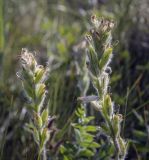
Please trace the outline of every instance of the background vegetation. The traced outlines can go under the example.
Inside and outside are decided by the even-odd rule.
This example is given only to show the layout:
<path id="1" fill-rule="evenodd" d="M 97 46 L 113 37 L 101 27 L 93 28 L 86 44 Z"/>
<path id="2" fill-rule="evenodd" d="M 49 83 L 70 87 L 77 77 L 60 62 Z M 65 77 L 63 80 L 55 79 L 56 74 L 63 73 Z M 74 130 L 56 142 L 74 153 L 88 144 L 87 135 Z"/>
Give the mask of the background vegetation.
<path id="1" fill-rule="evenodd" d="M 21 88 L 21 84 L 16 75 L 19 67 L 18 59 L 21 49 L 25 47 L 32 51 L 36 51 L 36 57 L 39 63 L 46 66 L 48 61 L 50 72 L 47 84 L 49 102 L 48 107 L 51 116 L 56 115 L 57 119 L 55 123 L 56 128 L 62 132 L 55 138 L 49 148 L 51 151 L 49 157 L 59 156 L 56 147 L 59 139 L 66 148 L 70 148 L 71 144 L 66 142 L 76 142 L 70 122 L 75 122 L 77 118 L 73 116 L 76 109 L 79 104 L 76 102 L 76 98 L 85 94 L 86 92 L 90 93 L 94 92 L 92 84 L 87 81 L 84 87 L 83 79 L 85 71 L 84 64 L 84 56 L 85 52 L 80 45 L 86 33 L 90 28 L 90 18 L 92 14 L 102 17 L 113 18 L 116 22 L 116 26 L 112 36 L 115 43 L 113 63 L 112 64 L 111 86 L 110 91 L 116 106 L 116 112 L 124 114 L 122 126 L 122 136 L 129 141 L 129 149 L 126 159 L 130 159 L 147 160 L 149 156 L 149 89 L 148 76 L 149 78 L 149 30 L 149 21 L 148 17 L 149 11 L 149 2 L 146 0 L 139 1 L 139 0 L 86 0 L 82 1 L 76 0 L 22 0 L 0 0 L 0 159 L 7 160 L 36 159 L 36 148 L 32 136 L 24 128 L 24 124 L 28 121 L 29 117 L 25 108 L 26 102 Z M 90 123 L 96 126 L 101 119 L 99 113 L 95 111 L 89 106 L 87 106 L 87 115 L 91 116 L 95 115 L 95 119 Z M 77 116 L 83 118 L 81 113 Z M 100 159 L 97 155 L 95 159 Z M 85 89 L 89 87 L 88 91 Z"/>

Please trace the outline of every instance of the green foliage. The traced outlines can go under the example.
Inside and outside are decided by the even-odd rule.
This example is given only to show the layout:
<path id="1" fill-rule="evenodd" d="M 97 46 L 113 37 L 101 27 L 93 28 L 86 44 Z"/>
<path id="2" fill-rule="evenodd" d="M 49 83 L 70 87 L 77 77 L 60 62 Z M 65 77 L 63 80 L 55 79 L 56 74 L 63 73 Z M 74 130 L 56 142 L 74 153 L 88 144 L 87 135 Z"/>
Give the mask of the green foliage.
<path id="1" fill-rule="evenodd" d="M 148 17 L 148 0 L 126 0 L 122 1 L 116 0 L 103 0 L 93 1 L 65 0 L 61 1 L 55 0 L 0 0 L 0 105 L 0 159 L 6 160 L 9 159 L 14 160 L 18 159 L 25 160 L 31 160 L 36 159 L 39 152 L 39 142 L 47 148 L 40 154 L 47 155 L 47 159 L 57 160 L 62 159 L 74 159 L 74 155 L 79 150 L 75 146 L 75 144 L 79 146 L 76 137 L 77 133 L 84 134 L 79 128 L 75 128 L 71 124 L 81 125 L 78 117 L 75 113 L 80 104 L 75 101 L 77 96 L 79 101 L 83 100 L 85 110 L 86 124 L 83 126 L 88 130 L 95 130 L 97 127 L 97 132 L 87 132 L 93 136 L 94 143 L 98 143 L 99 147 L 93 147 L 93 151 L 94 155 L 90 157 L 85 156 L 78 159 L 94 159 L 94 160 L 115 158 L 115 146 L 111 137 L 112 133 L 112 128 L 120 147 L 123 156 L 128 148 L 126 159 L 148 159 L 149 150 L 148 135 L 148 107 L 149 101 L 147 100 L 149 96 L 148 87 L 149 68 L 148 61 L 148 28 L 149 24 Z M 21 55 L 19 54 L 22 47 L 28 48 L 37 52 L 33 54 L 40 65 L 36 66 L 35 75 L 28 71 L 21 74 L 22 70 L 17 74 L 23 84 L 23 90 L 15 75 L 18 70 L 18 60 Z M 98 27 L 94 24 L 98 24 L 97 19 L 91 19 L 91 25 L 89 19 L 92 14 L 98 15 L 100 22 L 104 21 L 105 26 L 103 30 L 108 30 L 105 32 L 99 32 Z M 50 137 L 46 144 L 44 142 L 46 136 L 48 139 L 47 130 L 42 131 L 39 135 L 39 127 L 43 128 L 47 127 L 46 119 L 50 114 L 48 126 L 50 133 Z M 112 32 L 106 28 L 109 21 L 115 26 Z M 90 155 L 90 150 L 87 153 L 85 143 L 81 151 L 83 155 Z M 89 45 L 83 37 L 86 34 L 86 30 L 89 30 Z M 49 75 L 44 73 L 48 62 Z M 111 33 L 114 41 L 110 46 L 106 45 L 111 41 Z M 109 68 L 109 57 L 114 59 Z M 59 147 L 64 149 L 65 154 L 59 152 Z M 33 104 L 35 95 L 39 97 L 36 100 L 36 105 Z M 104 52 L 111 48 L 112 52 Z M 33 82 L 38 86 L 36 87 L 32 86 Z M 88 49 L 86 58 L 85 52 Z M 112 126 L 109 125 L 109 118 Z M 126 142 L 129 141 L 129 148 Z M 44 75 L 44 81 L 41 80 Z M 100 79 L 96 78 L 100 75 Z M 27 83 L 24 79 L 28 79 Z M 104 101 L 100 101 L 103 97 Z M 103 72 L 108 73 L 103 75 Z M 42 92 L 46 90 L 45 94 Z M 121 112 L 123 116 L 119 115 Z"/>
<path id="2" fill-rule="evenodd" d="M 78 123 L 73 123 L 72 125 L 74 129 L 74 133 L 75 140 L 72 144 L 72 142 L 67 142 L 66 145 L 61 146 L 60 151 L 64 158 L 65 159 L 76 159 L 87 158 L 94 157 L 94 156 L 96 153 L 96 149 L 99 148 L 100 145 L 96 142 L 95 143 L 94 137 L 95 139 L 95 133 L 97 133 L 97 127 L 93 125 L 89 124 L 92 119 L 93 121 L 94 117 L 89 117 L 85 116 L 85 110 L 82 106 L 77 109 L 76 114 L 79 119 L 78 118 Z"/>

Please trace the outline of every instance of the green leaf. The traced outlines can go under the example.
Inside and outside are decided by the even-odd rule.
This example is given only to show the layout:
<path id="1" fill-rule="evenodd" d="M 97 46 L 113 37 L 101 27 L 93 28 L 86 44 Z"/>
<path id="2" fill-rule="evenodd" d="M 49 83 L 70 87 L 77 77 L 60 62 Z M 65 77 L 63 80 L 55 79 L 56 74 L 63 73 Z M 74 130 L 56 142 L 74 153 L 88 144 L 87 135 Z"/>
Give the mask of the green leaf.
<path id="1" fill-rule="evenodd" d="M 100 70 L 105 70 L 110 61 L 112 57 L 112 53 L 113 49 L 111 48 L 107 48 L 103 54 L 99 62 L 99 66 Z"/>
<path id="2" fill-rule="evenodd" d="M 139 139 L 144 141 L 145 140 L 147 139 L 147 134 L 145 132 L 137 130 L 133 130 L 133 133 L 135 137 Z"/>
<path id="3" fill-rule="evenodd" d="M 50 135 L 49 136 L 48 128 L 44 128 L 41 135 L 41 142 L 40 146 L 42 149 L 44 145 L 48 139 Z"/>
<path id="4" fill-rule="evenodd" d="M 25 128 L 28 132 L 32 133 L 33 136 L 36 143 L 39 144 L 39 142 L 40 138 L 38 137 L 40 137 L 39 134 L 39 133 L 36 127 L 31 123 L 27 124 L 25 124 Z"/>
<path id="5" fill-rule="evenodd" d="M 41 116 L 37 113 L 34 112 L 34 120 L 37 127 L 41 128 L 43 124 Z"/>
<path id="6" fill-rule="evenodd" d="M 112 120 L 113 125 L 113 129 L 116 137 L 118 137 L 120 132 L 120 119 L 118 115 L 114 115 L 113 118 L 113 122 Z"/>
<path id="7" fill-rule="evenodd" d="M 63 154 L 68 150 L 62 145 L 60 147 L 60 152 Z"/>
<path id="8" fill-rule="evenodd" d="M 89 125 L 91 126 L 86 126 L 85 128 L 86 132 L 96 132 L 97 130 L 98 129 L 94 126 Z"/>
<path id="9" fill-rule="evenodd" d="M 81 143 L 81 146 L 87 148 L 91 148 L 91 149 L 100 147 L 101 146 L 97 143 L 92 141 L 93 142 L 88 142 L 84 141 L 86 142 Z"/>
<path id="10" fill-rule="evenodd" d="M 77 142 L 80 142 L 82 140 L 81 137 L 80 131 L 78 129 L 74 129 Z"/>
<path id="11" fill-rule="evenodd" d="M 33 82 L 32 84 L 31 80 L 24 80 L 23 82 L 23 86 L 25 91 L 27 95 L 33 99 L 34 97 L 34 91 L 32 87 L 33 87 Z"/>
<path id="12" fill-rule="evenodd" d="M 39 84 L 37 84 L 36 87 L 35 91 L 36 97 L 36 104 L 39 105 L 37 104 L 41 103 L 43 96 L 45 92 L 45 84 L 41 83 Z"/>
<path id="13" fill-rule="evenodd" d="M 92 142 L 93 141 L 93 137 L 95 137 L 89 133 L 88 133 L 84 130 L 85 131 L 81 132 L 82 139 L 87 142 Z"/>
<path id="14" fill-rule="evenodd" d="M 36 84 L 41 81 L 42 78 L 45 72 L 45 68 L 44 70 L 43 66 L 40 65 L 36 67 L 35 70 L 34 81 Z"/>
<path id="15" fill-rule="evenodd" d="M 34 140 L 35 140 L 37 144 L 39 144 L 40 138 L 38 130 L 35 128 L 34 129 L 33 134 Z"/>
<path id="16" fill-rule="evenodd" d="M 88 56 L 90 61 L 90 65 L 89 68 L 94 76 L 97 76 L 98 75 L 100 71 L 99 72 L 98 61 L 98 57 L 96 52 L 92 44 L 90 44 L 89 47 L 89 51 Z"/>
<path id="17" fill-rule="evenodd" d="M 57 48 L 60 54 L 65 54 L 67 51 L 67 49 L 64 43 L 62 42 L 61 42 L 57 44 Z"/>
<path id="18" fill-rule="evenodd" d="M 95 153 L 92 151 L 88 149 L 83 149 L 81 150 L 80 150 L 78 155 L 81 156 L 90 157 L 94 156 Z"/>
<path id="19" fill-rule="evenodd" d="M 84 107 L 81 107 L 77 109 L 76 114 L 79 118 L 80 117 L 84 116 L 85 112 L 83 108 Z"/>
<path id="20" fill-rule="evenodd" d="M 44 109 L 41 115 L 42 121 L 44 125 L 48 120 L 48 109 Z"/>
<path id="21" fill-rule="evenodd" d="M 73 159 L 69 157 L 64 155 L 64 160 L 71 160 Z"/>
<path id="22" fill-rule="evenodd" d="M 104 103 L 103 104 L 102 111 L 105 117 L 106 118 L 110 118 L 112 116 L 113 112 L 113 108 L 110 96 L 107 94 L 104 98 Z"/>
<path id="23" fill-rule="evenodd" d="M 110 135 L 110 131 L 108 126 L 107 128 L 107 125 L 105 123 L 100 125 L 100 130 L 101 128 L 102 132 L 108 135 Z"/>
<path id="24" fill-rule="evenodd" d="M 95 117 L 91 116 L 87 117 L 84 117 L 83 122 L 84 120 L 84 124 L 88 124 L 91 120 L 95 119 Z"/>

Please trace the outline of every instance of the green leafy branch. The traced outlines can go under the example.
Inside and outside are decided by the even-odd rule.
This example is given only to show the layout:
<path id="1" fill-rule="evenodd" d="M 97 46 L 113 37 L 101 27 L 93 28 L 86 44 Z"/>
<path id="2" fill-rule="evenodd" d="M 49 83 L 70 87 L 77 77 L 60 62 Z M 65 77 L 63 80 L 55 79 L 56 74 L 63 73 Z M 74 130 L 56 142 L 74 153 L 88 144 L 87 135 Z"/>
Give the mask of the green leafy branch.
<path id="1" fill-rule="evenodd" d="M 81 106 L 76 110 L 76 114 L 78 118 L 78 122 L 77 123 L 73 123 L 72 125 L 74 129 L 74 135 L 75 141 L 73 142 L 67 142 L 65 145 L 61 146 L 61 147 L 60 151 L 63 156 L 64 159 L 72 159 L 70 160 L 85 158 L 90 158 L 94 156 L 96 152 L 96 148 L 99 148 L 100 145 L 99 144 L 95 142 L 95 134 L 97 131 L 97 127 L 90 124 L 89 125 L 90 121 L 94 119 L 94 117 L 86 117 L 85 112 L 85 110 L 83 106 Z"/>

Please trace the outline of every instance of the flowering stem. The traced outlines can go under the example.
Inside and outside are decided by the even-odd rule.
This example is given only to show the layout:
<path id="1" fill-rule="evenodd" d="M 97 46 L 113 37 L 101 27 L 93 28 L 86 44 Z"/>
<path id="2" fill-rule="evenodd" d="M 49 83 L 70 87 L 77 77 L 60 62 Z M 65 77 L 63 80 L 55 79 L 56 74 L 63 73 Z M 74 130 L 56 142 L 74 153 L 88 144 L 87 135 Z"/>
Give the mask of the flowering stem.
<path id="1" fill-rule="evenodd" d="M 42 155 L 43 159 L 44 160 L 46 160 L 46 143 L 48 140 L 50 136 L 50 130 L 52 130 L 51 126 L 53 121 L 53 117 L 49 117 L 49 113 L 48 110 L 45 105 L 46 94 L 46 90 L 45 81 L 47 74 L 47 69 L 40 65 L 38 65 L 33 54 L 27 51 L 29 50 L 25 49 L 22 49 L 20 61 L 22 68 L 21 73 L 17 73 L 17 76 L 21 79 L 24 90 L 26 102 L 31 109 L 31 111 L 32 119 L 30 119 L 30 123 L 26 124 L 26 128 L 33 136 L 35 141 L 38 146 L 39 149 L 38 154 L 38 160 L 40 160 Z"/>
<path id="2" fill-rule="evenodd" d="M 99 99 L 100 100 L 90 100 L 91 104 L 99 111 L 100 111 L 103 116 L 103 118 L 105 122 L 106 130 L 105 135 L 106 135 L 111 138 L 112 142 L 111 144 L 115 149 L 115 153 L 112 153 L 115 155 L 115 159 L 118 160 L 121 158 L 119 157 L 125 157 L 125 156 L 127 152 L 127 146 L 125 141 L 121 138 L 120 133 L 120 124 L 122 120 L 122 116 L 120 114 L 114 113 L 114 104 L 111 100 L 110 94 L 108 93 L 108 89 L 110 80 L 109 79 L 109 75 L 111 71 L 111 67 L 110 69 L 109 64 L 110 62 L 112 57 L 113 47 L 111 44 L 112 36 L 111 37 L 111 32 L 114 26 L 114 22 L 110 20 L 104 19 L 97 19 L 96 16 L 92 16 L 91 20 L 93 24 L 93 28 L 91 30 L 90 34 L 86 36 L 86 38 L 88 46 L 87 54 L 90 60 L 88 68 L 89 75 L 95 89 L 96 89 Z M 101 128 L 103 132 L 105 128 L 101 127 Z"/>

